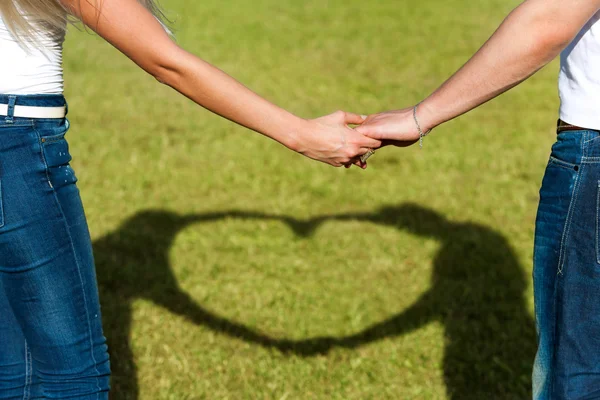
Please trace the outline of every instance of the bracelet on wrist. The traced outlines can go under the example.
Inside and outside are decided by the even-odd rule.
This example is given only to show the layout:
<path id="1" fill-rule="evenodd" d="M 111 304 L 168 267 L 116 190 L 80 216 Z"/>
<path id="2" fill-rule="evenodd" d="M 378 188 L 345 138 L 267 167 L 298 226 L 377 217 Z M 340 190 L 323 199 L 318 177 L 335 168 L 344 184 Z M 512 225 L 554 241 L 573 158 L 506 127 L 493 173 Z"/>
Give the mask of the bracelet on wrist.
<path id="1" fill-rule="evenodd" d="M 425 132 L 423 132 L 419 123 L 417 116 L 417 110 L 418 106 L 422 103 L 419 103 L 413 107 L 413 117 L 418 130 L 419 136 L 419 145 L 422 150 L 423 144 L 423 138 L 428 135 L 431 131 L 431 129 L 430 129 Z"/>

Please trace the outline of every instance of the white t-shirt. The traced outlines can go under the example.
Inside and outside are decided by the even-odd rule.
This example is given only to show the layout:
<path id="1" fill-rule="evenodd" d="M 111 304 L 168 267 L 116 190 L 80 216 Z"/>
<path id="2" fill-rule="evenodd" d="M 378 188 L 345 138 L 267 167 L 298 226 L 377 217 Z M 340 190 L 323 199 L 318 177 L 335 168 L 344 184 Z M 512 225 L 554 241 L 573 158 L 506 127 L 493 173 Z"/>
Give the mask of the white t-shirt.
<path id="1" fill-rule="evenodd" d="M 560 118 L 565 122 L 585 128 L 600 130 L 600 22 L 600 11 L 588 22 L 574 40 L 561 54 L 561 65 L 559 77 L 559 93 L 561 102 L 560 111 Z"/>
<path id="2" fill-rule="evenodd" d="M 64 86 L 62 64 L 62 50 L 64 39 L 64 31 L 49 32 L 48 36 L 43 38 L 39 47 L 32 45 L 27 49 L 22 48 L 8 30 L 0 16 L 0 94 L 62 94 Z"/>

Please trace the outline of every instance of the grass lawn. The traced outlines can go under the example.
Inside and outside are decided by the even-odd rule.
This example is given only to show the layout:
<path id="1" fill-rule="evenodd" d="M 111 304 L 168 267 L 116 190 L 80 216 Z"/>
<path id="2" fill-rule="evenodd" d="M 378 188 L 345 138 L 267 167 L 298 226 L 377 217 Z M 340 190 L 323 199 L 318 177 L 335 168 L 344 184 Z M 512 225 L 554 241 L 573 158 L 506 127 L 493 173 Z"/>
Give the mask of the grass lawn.
<path id="1" fill-rule="evenodd" d="M 540 182 L 554 136 L 557 113 L 556 64 L 552 64 L 527 83 L 475 111 L 437 129 L 425 139 L 424 150 L 385 148 L 372 158 L 367 171 L 336 169 L 308 160 L 263 137 L 210 114 L 168 88 L 158 84 L 101 39 L 72 29 L 66 42 L 65 69 L 72 127 L 68 136 L 94 242 L 105 328 L 111 350 L 113 373 L 113 399 L 330 399 L 525 399 L 530 396 L 531 370 L 535 349 L 531 273 L 534 222 Z M 423 98 L 467 60 L 518 2 L 498 0 L 359 1 L 355 0 L 258 0 L 204 1 L 164 0 L 182 46 L 225 70 L 265 97 L 304 117 L 316 117 L 339 109 L 367 113 L 408 106 Z"/>

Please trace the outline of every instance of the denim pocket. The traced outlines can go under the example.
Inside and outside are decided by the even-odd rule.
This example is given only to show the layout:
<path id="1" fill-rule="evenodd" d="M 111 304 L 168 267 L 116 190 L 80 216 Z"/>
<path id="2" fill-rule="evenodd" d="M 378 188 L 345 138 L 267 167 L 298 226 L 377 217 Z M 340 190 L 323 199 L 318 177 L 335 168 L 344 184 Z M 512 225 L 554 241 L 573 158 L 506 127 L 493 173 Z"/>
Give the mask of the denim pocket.
<path id="1" fill-rule="evenodd" d="M 78 181 L 74 172 L 70 166 L 70 162 L 72 158 L 69 151 L 69 146 L 65 136 L 70 126 L 69 121 L 65 118 L 65 123 L 61 125 L 41 128 L 35 128 L 38 132 L 43 157 L 46 168 L 48 181 L 51 187 L 56 189 L 70 184 L 74 184 Z"/>
<path id="2" fill-rule="evenodd" d="M 567 131 L 558 133 L 556 141 L 552 146 L 549 162 L 549 166 L 579 171 L 582 154 L 582 141 L 585 135 L 580 131 Z"/>

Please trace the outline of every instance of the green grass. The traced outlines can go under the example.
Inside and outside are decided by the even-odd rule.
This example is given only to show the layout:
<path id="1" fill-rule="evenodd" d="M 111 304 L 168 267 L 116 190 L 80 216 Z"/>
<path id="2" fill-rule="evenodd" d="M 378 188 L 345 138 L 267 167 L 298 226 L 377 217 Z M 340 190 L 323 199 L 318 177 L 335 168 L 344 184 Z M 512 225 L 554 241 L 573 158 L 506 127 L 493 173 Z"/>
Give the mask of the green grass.
<path id="1" fill-rule="evenodd" d="M 111 347 L 114 399 L 524 399 L 530 396 L 530 372 L 535 349 L 531 281 L 532 240 L 539 185 L 552 141 L 557 105 L 555 63 L 512 92 L 440 128 L 426 138 L 424 148 L 384 149 L 371 159 L 368 171 L 336 169 L 312 162 L 264 138 L 210 114 L 148 76 L 99 38 L 73 29 L 66 44 L 65 67 L 72 128 L 68 136 L 95 247 L 105 329 Z M 420 2 L 334 0 L 278 1 L 274 0 L 192 1 L 165 1 L 178 29 L 177 40 L 182 46 L 224 69 L 260 94 L 302 116 L 315 117 L 340 109 L 362 113 L 409 106 L 431 92 L 483 43 L 517 1 L 431 0 Z"/>

